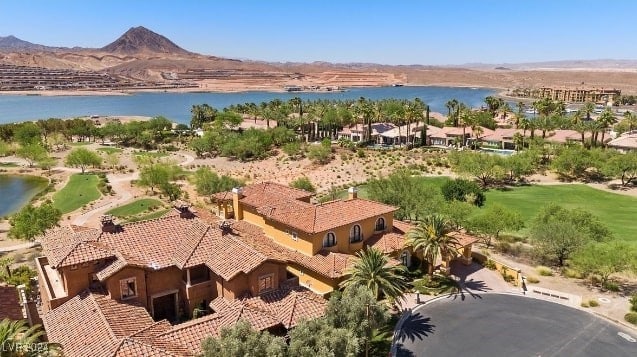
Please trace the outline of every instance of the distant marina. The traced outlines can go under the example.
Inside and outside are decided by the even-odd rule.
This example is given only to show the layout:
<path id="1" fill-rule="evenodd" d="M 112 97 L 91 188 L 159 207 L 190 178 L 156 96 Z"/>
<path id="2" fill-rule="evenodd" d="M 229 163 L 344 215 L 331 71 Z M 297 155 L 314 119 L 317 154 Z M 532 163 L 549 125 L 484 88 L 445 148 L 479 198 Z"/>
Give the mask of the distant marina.
<path id="1" fill-rule="evenodd" d="M 406 99 L 419 98 L 430 106 L 432 112 L 447 113 L 446 102 L 454 98 L 471 107 L 479 107 L 484 105 L 484 98 L 497 93 L 496 89 L 482 88 L 424 86 L 389 86 L 387 87 L 366 87 L 342 88 L 347 91 L 297 91 L 283 92 L 251 91 L 230 93 L 191 92 L 187 93 L 174 92 L 134 93 L 130 95 L 47 96 L 0 95 L 0 124 L 5 123 L 52 118 L 64 118 L 94 115 L 112 115 L 163 116 L 177 123 L 189 123 L 191 117 L 190 110 L 193 105 L 205 103 L 220 109 L 234 104 L 267 102 L 275 99 L 288 100 L 294 97 L 299 97 L 304 100 L 356 100 L 362 97 L 374 100 L 389 98 Z"/>

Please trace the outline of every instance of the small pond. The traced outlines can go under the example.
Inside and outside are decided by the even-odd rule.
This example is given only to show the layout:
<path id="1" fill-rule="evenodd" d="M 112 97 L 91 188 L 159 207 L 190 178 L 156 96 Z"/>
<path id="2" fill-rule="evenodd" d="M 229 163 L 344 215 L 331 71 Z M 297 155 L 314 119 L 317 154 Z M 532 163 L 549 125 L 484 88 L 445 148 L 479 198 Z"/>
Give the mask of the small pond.
<path id="1" fill-rule="evenodd" d="M 32 176 L 8 175 L 0 174 L 0 217 L 8 215 L 18 210 L 29 201 L 37 194 L 46 188 L 48 184 L 48 180 L 40 177 Z"/>

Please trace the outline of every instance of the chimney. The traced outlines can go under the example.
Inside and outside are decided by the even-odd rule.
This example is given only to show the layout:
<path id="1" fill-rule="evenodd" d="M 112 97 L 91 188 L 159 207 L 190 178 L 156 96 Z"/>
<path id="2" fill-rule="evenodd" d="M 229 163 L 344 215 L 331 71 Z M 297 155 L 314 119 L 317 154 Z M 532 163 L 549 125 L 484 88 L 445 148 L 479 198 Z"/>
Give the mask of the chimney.
<path id="1" fill-rule="evenodd" d="M 100 218 L 102 232 L 111 233 L 115 233 L 118 229 L 118 225 L 116 225 L 114 221 L 114 217 L 111 215 L 102 215 Z"/>
<path id="2" fill-rule="evenodd" d="M 239 187 L 232 189 L 233 210 L 235 219 L 238 221 L 243 219 L 243 213 L 242 208 L 240 205 L 239 201 L 243 196 L 243 188 Z"/>
<path id="3" fill-rule="evenodd" d="M 356 199 L 357 197 L 357 188 L 355 187 L 350 187 L 348 190 L 348 200 Z"/>
<path id="4" fill-rule="evenodd" d="M 175 200 L 174 202 L 173 200 L 173 207 L 179 211 L 180 212 L 180 216 L 181 218 L 190 219 L 194 217 L 194 213 L 190 210 L 190 206 L 187 202 L 179 200 Z"/>

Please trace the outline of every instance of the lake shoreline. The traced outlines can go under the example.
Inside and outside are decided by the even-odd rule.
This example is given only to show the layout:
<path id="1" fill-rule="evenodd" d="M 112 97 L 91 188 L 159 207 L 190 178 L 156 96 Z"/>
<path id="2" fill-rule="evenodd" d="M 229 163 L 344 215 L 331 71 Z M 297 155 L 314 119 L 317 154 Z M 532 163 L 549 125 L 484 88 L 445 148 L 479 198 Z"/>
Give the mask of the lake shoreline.
<path id="1" fill-rule="evenodd" d="M 7 171 L 0 173 L 0 192 L 6 190 L 1 185 L 6 185 L 8 180 L 17 178 L 22 180 L 29 181 L 32 187 L 23 190 L 19 196 L 17 195 L 8 195 L 8 203 L 2 202 L 2 207 L 0 210 L 0 217 L 7 217 L 17 212 L 25 206 L 31 203 L 41 197 L 42 193 L 47 191 L 47 189 L 51 183 L 51 179 L 40 176 L 36 176 L 34 172 L 19 172 L 25 169 L 23 168 L 17 168 L 14 170 L 4 169 Z M 7 192 L 5 192 L 0 196 L 4 200 L 6 197 Z M 15 200 L 16 196 L 19 200 Z"/>

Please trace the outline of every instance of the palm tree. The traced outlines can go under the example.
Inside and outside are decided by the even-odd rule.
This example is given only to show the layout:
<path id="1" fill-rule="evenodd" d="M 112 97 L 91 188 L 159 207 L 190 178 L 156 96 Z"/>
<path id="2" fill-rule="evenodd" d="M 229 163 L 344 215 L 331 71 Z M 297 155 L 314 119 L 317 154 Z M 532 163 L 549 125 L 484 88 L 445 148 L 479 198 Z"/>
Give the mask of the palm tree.
<path id="1" fill-rule="evenodd" d="M 471 126 L 473 128 L 475 124 L 475 117 L 473 116 L 471 111 L 467 109 L 465 109 L 460 112 L 459 117 L 459 121 L 462 126 L 463 130 L 461 147 L 465 148 L 466 144 L 466 129 L 467 125 Z"/>
<path id="2" fill-rule="evenodd" d="M 406 268 L 402 265 L 393 266 L 389 264 L 389 259 L 384 253 L 379 250 L 374 248 L 360 251 L 356 254 L 357 258 L 354 262 L 346 271 L 349 277 L 340 284 L 345 288 L 361 285 L 366 287 L 372 291 L 378 300 L 383 296 L 394 300 L 402 298 L 407 285 L 404 275 Z"/>
<path id="3" fill-rule="evenodd" d="M 407 238 L 406 245 L 411 246 L 414 250 L 418 250 L 422 251 L 423 257 L 427 259 L 428 263 L 428 275 L 433 278 L 434 265 L 439 255 L 444 259 L 456 254 L 459 243 L 456 238 L 448 236 L 451 230 L 448 220 L 441 216 L 437 215 L 428 216 L 414 228 L 407 233 Z"/>
<path id="4" fill-rule="evenodd" d="M 625 120 L 628 125 L 629 129 L 629 132 L 632 132 L 634 127 L 637 126 L 637 116 L 634 112 L 630 111 L 626 111 L 624 114 L 624 122 Z"/>
<path id="5" fill-rule="evenodd" d="M 52 355 L 60 355 L 60 345 L 53 343 L 41 342 L 41 337 L 45 334 L 40 325 L 36 325 L 29 328 L 25 320 L 15 321 L 7 319 L 3 319 L 0 323 L 0 347 L 1 355 L 9 357 L 18 356 L 37 356 Z M 44 353 L 36 348 L 29 348 L 37 344 L 46 348 L 48 353 Z"/>
<path id="6" fill-rule="evenodd" d="M 581 109 L 583 113 L 587 114 L 586 115 L 586 119 L 590 121 L 591 119 L 591 115 L 594 111 L 595 110 L 595 106 L 594 103 L 590 102 L 586 102 Z"/>
<path id="7" fill-rule="evenodd" d="M 610 108 L 606 108 L 601 114 L 597 120 L 598 123 L 602 133 L 601 142 L 602 146 L 604 146 L 604 138 L 606 130 L 617 122 L 617 118 L 614 114 Z"/>

